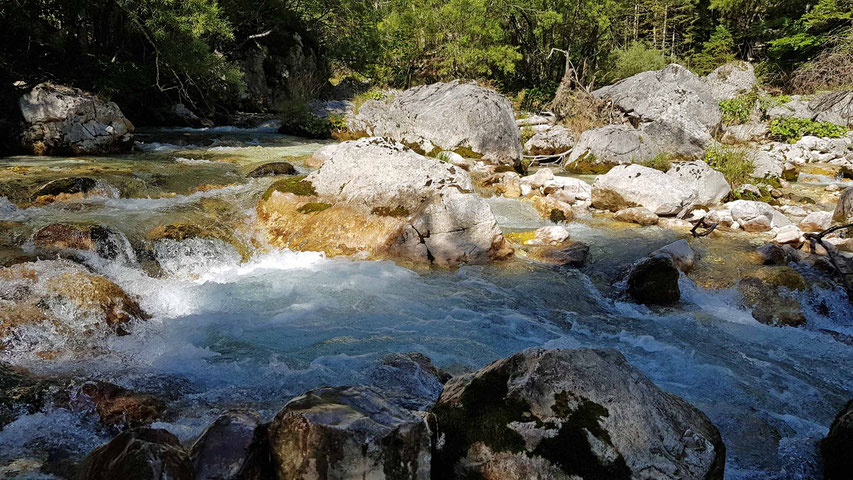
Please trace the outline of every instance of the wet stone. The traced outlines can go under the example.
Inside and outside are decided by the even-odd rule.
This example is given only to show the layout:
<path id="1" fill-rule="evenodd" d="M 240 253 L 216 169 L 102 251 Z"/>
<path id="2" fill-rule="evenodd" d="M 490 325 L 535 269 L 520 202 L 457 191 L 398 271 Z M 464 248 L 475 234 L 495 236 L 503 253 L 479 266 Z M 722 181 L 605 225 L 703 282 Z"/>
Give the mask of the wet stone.
<path id="1" fill-rule="evenodd" d="M 297 173 L 295 168 L 290 162 L 272 162 L 270 163 L 264 164 L 257 167 L 248 173 L 247 177 L 253 178 L 282 175 L 293 175 Z"/>

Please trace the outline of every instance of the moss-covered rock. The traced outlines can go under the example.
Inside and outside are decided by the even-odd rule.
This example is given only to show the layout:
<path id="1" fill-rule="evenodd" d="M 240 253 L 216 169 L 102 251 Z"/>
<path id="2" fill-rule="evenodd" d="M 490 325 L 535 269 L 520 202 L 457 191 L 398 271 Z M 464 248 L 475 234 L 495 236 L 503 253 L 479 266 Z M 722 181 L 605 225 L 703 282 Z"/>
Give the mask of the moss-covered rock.
<path id="1" fill-rule="evenodd" d="M 429 417 L 434 435 L 433 478 L 512 479 L 542 478 L 547 479 L 579 478 L 624 479 L 641 478 L 644 472 L 654 471 L 657 479 L 723 479 L 725 449 L 717 430 L 703 414 L 676 396 L 665 393 L 634 368 L 617 352 L 610 350 L 562 350 L 529 349 L 494 363 L 475 373 L 450 379 Z"/>
<path id="2" fill-rule="evenodd" d="M 310 181 L 305 180 L 305 176 L 303 176 L 275 181 L 262 196 L 262 200 L 265 200 L 269 199 L 273 192 L 286 193 L 292 193 L 299 196 L 309 196 L 316 195 L 316 191 Z"/>
<path id="3" fill-rule="evenodd" d="M 738 282 L 737 289 L 742 295 L 744 306 L 752 309 L 752 316 L 758 321 L 767 325 L 800 327 L 806 324 L 806 318 L 798 301 L 791 297 L 787 288 L 780 288 L 757 277 L 745 277 Z M 788 267 L 775 267 L 779 269 Z"/>
<path id="4" fill-rule="evenodd" d="M 271 162 L 259 166 L 250 171 L 247 175 L 247 177 L 254 178 L 269 176 L 288 175 L 293 175 L 297 172 L 295 168 L 290 162 Z"/>

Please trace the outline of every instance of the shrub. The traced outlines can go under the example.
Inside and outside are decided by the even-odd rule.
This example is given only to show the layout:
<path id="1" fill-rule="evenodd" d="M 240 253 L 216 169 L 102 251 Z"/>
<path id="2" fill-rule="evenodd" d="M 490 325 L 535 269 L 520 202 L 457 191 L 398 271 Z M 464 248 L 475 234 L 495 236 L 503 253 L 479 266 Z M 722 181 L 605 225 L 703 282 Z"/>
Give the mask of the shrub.
<path id="1" fill-rule="evenodd" d="M 531 126 L 526 126 L 521 129 L 520 135 L 521 133 L 521 140 L 522 144 L 525 144 L 528 140 L 534 136 L 536 132 L 534 130 Z"/>
<path id="2" fill-rule="evenodd" d="M 751 175 L 755 168 L 754 164 L 748 151 L 743 149 L 714 146 L 706 150 L 704 160 L 710 167 L 722 173 L 733 189 L 745 183 L 752 181 Z"/>
<path id="3" fill-rule="evenodd" d="M 804 136 L 811 136 L 833 138 L 839 138 L 846 134 L 848 128 L 829 122 L 819 122 L 808 119 L 804 119 L 792 117 L 781 117 L 770 122 L 770 133 L 772 137 L 780 141 L 786 141 L 792 143 L 797 141 Z"/>
<path id="4" fill-rule="evenodd" d="M 516 102 L 519 110 L 533 112 L 540 112 L 548 109 L 551 102 L 554 98 L 557 90 L 558 84 L 555 82 L 547 82 L 534 88 L 526 88 L 519 91 Z"/>
<path id="5" fill-rule="evenodd" d="M 634 42 L 626 47 L 617 49 L 613 53 L 613 68 L 605 74 L 605 81 L 614 82 L 646 71 L 663 69 L 670 61 L 663 50 L 654 48 L 643 42 Z"/>
<path id="6" fill-rule="evenodd" d="M 381 89 L 375 88 L 362 93 L 358 94 L 352 98 L 353 106 L 353 112 L 358 113 L 359 109 L 366 101 L 371 100 L 382 100 L 389 96 L 389 93 Z"/>
<path id="7" fill-rule="evenodd" d="M 693 56 L 693 62 L 692 69 L 697 73 L 701 75 L 706 75 L 718 67 L 735 60 L 735 42 L 732 33 L 725 27 L 721 25 L 716 27 L 710 38 L 703 45 L 702 51 Z"/>
<path id="8" fill-rule="evenodd" d="M 719 105 L 722 113 L 723 123 L 727 125 L 739 125 L 747 123 L 755 107 L 757 99 L 757 95 L 754 91 L 749 93 L 741 95 L 733 99 L 722 100 Z"/>
<path id="9" fill-rule="evenodd" d="M 666 172 L 672 167 L 672 163 L 678 159 L 674 154 L 660 153 L 650 160 L 645 161 L 641 163 L 644 166 L 665 172 Z"/>

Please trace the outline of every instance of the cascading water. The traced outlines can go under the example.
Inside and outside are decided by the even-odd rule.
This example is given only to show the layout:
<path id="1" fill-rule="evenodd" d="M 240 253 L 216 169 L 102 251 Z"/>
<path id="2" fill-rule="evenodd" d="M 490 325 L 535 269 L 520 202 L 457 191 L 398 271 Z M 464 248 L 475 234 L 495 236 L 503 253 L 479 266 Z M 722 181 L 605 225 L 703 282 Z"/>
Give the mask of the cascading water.
<path id="1" fill-rule="evenodd" d="M 668 231 L 654 228 L 622 234 L 579 224 L 571 227 L 573 238 L 592 244 L 593 265 L 582 271 L 517 260 L 508 265 L 462 267 L 455 271 L 412 271 L 388 261 L 331 260 L 318 253 L 257 249 L 247 260 L 228 242 L 212 239 L 157 240 L 151 250 L 162 270 L 160 276 L 151 276 L 136 262 L 84 256 L 87 265 L 137 297 L 151 319 L 133 324 L 127 336 L 92 337 L 85 348 L 47 362 L 24 341 L 1 352 L 3 360 L 41 374 L 103 379 L 129 388 L 157 394 L 168 400 L 171 414 L 156 424 L 188 441 L 224 409 L 250 406 L 269 419 L 289 398 L 316 386 L 378 382 L 375 369 L 387 352 L 421 352 L 452 374 L 471 370 L 530 346 L 616 348 L 663 389 L 681 396 L 705 412 L 720 429 L 727 447 L 726 479 L 819 477 L 816 444 L 853 390 L 853 348 L 831 334 L 853 335 L 853 313 L 843 292 L 819 287 L 802 297 L 808 321 L 806 328 L 779 328 L 759 324 L 740 304 L 739 294 L 733 290 L 706 290 L 682 276 L 683 302 L 676 308 L 654 310 L 621 301 L 596 282 L 596 259 L 601 270 L 634 258 L 671 240 Z M 93 198 L 81 200 L 75 210 L 53 205 L 21 209 L 0 200 L 1 219 L 35 226 L 82 217 L 124 231 L 132 241 L 163 220 L 205 214 L 197 205 L 212 201 L 223 202 L 246 218 L 267 182 L 253 181 L 221 189 L 156 198 Z M 21 416 L 0 431 L 0 462 L 39 462 L 54 454 L 77 459 L 110 437 L 92 418 L 64 407 L 49 407 Z M 522 203 L 499 198 L 491 202 L 502 227 L 520 229 L 540 226 L 543 222 Z M 245 132 L 244 146 L 269 133 Z M 177 162 L 183 167 L 211 168 L 206 165 Z M 427 387 L 413 384 L 404 386 L 416 392 Z"/>

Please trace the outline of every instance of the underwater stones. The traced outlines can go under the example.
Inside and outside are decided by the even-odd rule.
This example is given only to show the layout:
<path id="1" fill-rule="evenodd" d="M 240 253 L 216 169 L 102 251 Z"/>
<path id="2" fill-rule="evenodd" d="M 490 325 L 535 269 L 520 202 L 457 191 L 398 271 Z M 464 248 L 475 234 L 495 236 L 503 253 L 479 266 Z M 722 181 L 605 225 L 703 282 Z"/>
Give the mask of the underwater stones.
<path id="1" fill-rule="evenodd" d="M 249 410 L 231 410 L 222 414 L 202 432 L 189 451 L 189 457 L 195 471 L 194 480 L 245 480 L 269 478 L 273 477 L 271 467 L 268 461 L 268 441 L 266 437 L 266 426 L 261 424 L 261 419 L 257 412 Z"/>
<path id="2" fill-rule="evenodd" d="M 103 424 L 113 426 L 132 428 L 148 425 L 160 418 L 166 408 L 165 403 L 150 395 L 135 393 L 113 384 L 101 381 L 91 381 L 83 384 L 79 389 L 77 398 L 85 403 L 91 404 Z"/>
<path id="3" fill-rule="evenodd" d="M 377 138 L 364 138 L 327 147 L 330 156 L 323 166 L 301 182 L 311 187 L 307 197 L 272 189 L 264 196 L 258 206 L 259 219 L 266 228 L 270 242 L 277 245 L 304 250 L 320 250 L 330 255 L 359 254 L 369 257 L 396 257 L 412 261 L 451 266 L 466 263 L 483 263 L 511 255 L 511 248 L 504 239 L 487 202 L 474 193 L 470 177 L 462 169 L 431 158 L 424 157 L 393 141 Z M 309 202 L 323 202 L 332 206 L 320 211 L 302 214 L 297 209 Z"/>
<path id="4" fill-rule="evenodd" d="M 357 113 L 349 122 L 350 129 L 364 131 L 373 136 L 390 138 L 408 145 L 414 145 L 426 154 L 437 149 L 455 151 L 466 157 L 479 156 L 494 163 L 520 165 L 523 154 L 519 129 L 516 125 L 512 105 L 509 100 L 497 92 L 471 83 L 453 82 L 419 86 L 396 93 L 382 100 L 369 100 L 362 105 Z"/>
<path id="5" fill-rule="evenodd" d="M 680 291 L 678 283 L 679 271 L 669 253 L 656 252 L 634 265 L 629 273 L 627 281 L 627 292 L 638 303 L 649 305 L 670 305 L 678 302 L 680 298 Z"/>
<path id="6" fill-rule="evenodd" d="M 436 441 L 433 459 L 433 478 L 452 479 L 544 479 L 593 478 L 620 479 L 643 478 L 672 479 L 723 479 L 725 448 L 718 432 L 705 415 L 678 397 L 662 391 L 614 350 L 533 348 L 495 362 L 475 373 L 456 377 L 449 381 L 432 411 L 430 420 Z"/>
<path id="7" fill-rule="evenodd" d="M 21 139 L 25 148 L 36 155 L 77 154 L 98 154 L 119 152 L 129 150 L 132 145 L 134 128 L 115 103 L 104 100 L 78 89 L 46 83 L 37 86 L 19 100 L 19 106 L 26 125 Z"/>
<path id="8" fill-rule="evenodd" d="M 114 438 L 108 443 L 97 448 L 90 453 L 81 465 L 77 476 L 78 480 L 160 480 L 164 479 L 175 480 L 193 480 L 193 468 L 187 455 L 176 436 L 162 429 L 140 428 L 125 431 Z"/>
<path id="9" fill-rule="evenodd" d="M 559 248 L 539 247 L 534 247 L 529 249 L 529 255 L 533 258 L 541 262 L 561 266 L 567 266 L 577 268 L 583 267 L 587 261 L 589 256 L 590 246 L 582 242 L 569 242 L 569 246 L 560 246 Z"/>
<path id="10" fill-rule="evenodd" d="M 826 437 L 822 440 L 820 445 L 823 462 L 825 480 L 843 480 L 848 479 L 853 469 L 853 431 L 853 401 L 850 401 L 836 416 Z"/>
<path id="11" fill-rule="evenodd" d="M 659 221 L 659 217 L 648 209 L 643 207 L 632 207 L 617 211 L 614 216 L 617 220 L 629 223 L 635 223 L 644 226 L 648 226 L 657 225 Z"/>
<path id="12" fill-rule="evenodd" d="M 36 247 L 43 250 L 53 252 L 60 252 L 68 250 L 92 251 L 102 258 L 111 259 L 120 259 L 131 262 L 135 256 L 126 238 L 120 234 L 108 228 L 98 225 L 51 224 L 42 228 L 34 235 L 33 240 Z"/>
<path id="13" fill-rule="evenodd" d="M 774 326 L 789 326 L 796 327 L 805 325 L 806 318 L 798 301 L 772 285 L 757 277 L 745 277 L 738 282 L 737 289 L 743 296 L 743 302 L 745 306 L 752 309 L 752 316 L 761 323 Z"/>
<path id="14" fill-rule="evenodd" d="M 693 188 L 695 195 L 693 202 L 698 205 L 710 206 L 719 204 L 723 200 L 731 193 L 731 189 L 723 174 L 713 169 L 706 163 L 700 160 L 695 160 L 697 161 L 677 163 L 670 168 L 667 174 L 685 182 Z"/>
<path id="15" fill-rule="evenodd" d="M 843 224 L 847 224 L 853 222 L 853 187 L 847 187 L 842 193 L 838 200 L 832 216 L 832 221 Z"/>
<path id="16" fill-rule="evenodd" d="M 614 211 L 641 205 L 657 215 L 674 215 L 680 212 L 694 200 L 694 191 L 691 185 L 677 178 L 651 168 L 638 165 L 616 166 L 606 174 L 599 176 L 593 184 L 592 193 L 592 205 L 596 208 Z"/>
<path id="17" fill-rule="evenodd" d="M 278 479 L 322 478 L 327 479 L 373 478 L 391 480 L 413 479 L 426 480 L 430 479 L 430 441 L 428 429 L 422 418 L 386 400 L 373 387 L 323 387 L 308 392 L 290 401 L 276 416 L 269 427 L 270 450 Z"/>
<path id="18" fill-rule="evenodd" d="M 271 162 L 259 166 L 250 171 L 247 175 L 247 177 L 256 178 L 268 176 L 287 175 L 293 175 L 297 173 L 295 168 L 290 162 Z"/>
<path id="19" fill-rule="evenodd" d="M 55 381 L 44 379 L 36 376 L 25 369 L 0 362 L 0 429 L 14 420 L 20 415 L 26 413 L 34 413 L 40 410 L 46 402 L 50 401 L 52 393 L 57 385 Z"/>
<path id="20" fill-rule="evenodd" d="M 13 333 L 20 328 L 46 328 L 54 331 L 64 337 L 77 337 L 86 338 L 95 332 L 127 334 L 127 323 L 136 320 L 145 320 L 147 316 L 138 303 L 113 282 L 101 276 L 93 274 L 82 266 L 67 260 L 52 260 L 23 263 L 0 269 L 0 340 L 7 342 L 14 340 Z M 38 344 L 35 348 L 45 348 L 49 345 Z"/>

